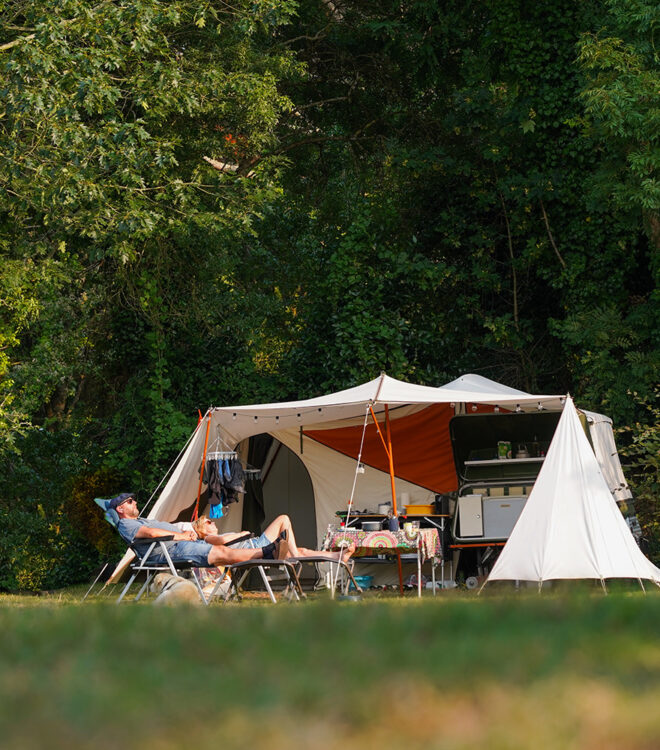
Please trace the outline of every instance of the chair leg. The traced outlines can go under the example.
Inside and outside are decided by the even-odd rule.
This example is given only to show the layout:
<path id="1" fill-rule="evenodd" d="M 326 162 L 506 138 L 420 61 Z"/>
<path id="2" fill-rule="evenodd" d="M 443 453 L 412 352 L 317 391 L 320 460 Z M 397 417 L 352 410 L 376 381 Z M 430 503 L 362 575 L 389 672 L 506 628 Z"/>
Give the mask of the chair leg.
<path id="1" fill-rule="evenodd" d="M 242 585 L 244 581 L 250 572 L 249 569 L 243 572 L 241 576 L 232 576 L 232 582 L 235 595 L 238 600 L 242 598 L 240 593 Z"/>
<path id="2" fill-rule="evenodd" d="M 191 572 L 193 580 L 196 586 L 203 603 L 208 606 L 210 600 L 211 599 L 207 600 L 205 595 L 198 577 L 194 569 L 191 568 Z"/>
<path id="3" fill-rule="evenodd" d="M 152 571 L 147 571 L 145 582 L 136 596 L 134 601 L 138 601 L 147 589 L 150 582 L 154 574 Z"/>
<path id="4" fill-rule="evenodd" d="M 348 564 L 344 561 L 338 561 L 339 565 L 341 565 L 345 571 L 348 577 L 358 593 L 362 593 L 362 589 L 358 585 Z M 349 580 L 347 580 L 345 584 L 343 593 L 345 594 L 348 592 L 349 584 Z"/>
<path id="5" fill-rule="evenodd" d="M 258 569 L 268 593 L 273 604 L 277 602 L 271 587 L 270 583 L 266 575 L 263 567 L 259 566 Z"/>
<path id="6" fill-rule="evenodd" d="M 209 596 L 209 602 L 211 601 L 222 584 L 226 579 L 229 574 L 229 569 L 230 568 L 226 567 L 223 574 L 216 583 Z M 231 590 L 231 585 L 224 597 L 225 602 L 227 601 Z"/>
<path id="7" fill-rule="evenodd" d="M 120 604 L 132 584 L 137 576 L 137 572 L 134 572 L 130 577 L 128 582 L 122 591 L 116 603 Z"/>
<path id="8" fill-rule="evenodd" d="M 303 592 L 301 583 L 300 582 L 299 570 L 303 568 L 299 564 L 298 569 L 293 563 L 290 567 L 286 566 L 287 575 L 289 579 L 291 591 L 296 601 L 300 601 L 306 597 L 305 593 Z"/>

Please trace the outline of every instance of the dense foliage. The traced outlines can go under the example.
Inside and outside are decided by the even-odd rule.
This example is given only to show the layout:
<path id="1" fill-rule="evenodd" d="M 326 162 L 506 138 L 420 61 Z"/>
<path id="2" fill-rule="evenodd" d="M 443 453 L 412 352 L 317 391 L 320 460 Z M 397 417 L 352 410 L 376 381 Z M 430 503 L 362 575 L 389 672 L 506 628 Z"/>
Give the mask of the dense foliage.
<path id="1" fill-rule="evenodd" d="M 583 406 L 608 413 L 622 429 L 648 530 L 657 528 L 657 411 L 660 245 L 658 62 L 652 39 L 660 11 L 644 0 L 529 5 L 518 0 L 467 2 L 324 0 L 239 2 L 46 0 L 2 3 L 0 154 L 0 447 L 4 457 L 0 512 L 9 532 L 0 543 L 0 586 L 39 587 L 68 579 L 54 573 L 22 579 L 4 569 L 31 522 L 54 529 L 33 544 L 74 550 L 75 544 L 55 519 L 76 491 L 91 498 L 99 475 L 149 494 L 207 404 L 307 397 L 387 373 L 435 385 L 470 370 L 530 391 L 572 392 Z M 60 481 L 28 487 L 23 478 L 45 453 L 52 455 Z"/>

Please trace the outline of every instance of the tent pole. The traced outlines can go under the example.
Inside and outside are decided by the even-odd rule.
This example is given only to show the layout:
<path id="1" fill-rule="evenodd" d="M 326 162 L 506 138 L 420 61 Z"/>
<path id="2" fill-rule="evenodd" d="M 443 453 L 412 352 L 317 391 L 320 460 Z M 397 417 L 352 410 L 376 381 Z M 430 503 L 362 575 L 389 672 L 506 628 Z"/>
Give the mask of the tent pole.
<path id="1" fill-rule="evenodd" d="M 398 515 L 396 499 L 395 478 L 394 472 L 393 455 L 391 439 L 391 433 L 389 413 L 389 406 L 385 403 L 386 430 L 387 442 L 387 451 L 389 462 L 389 467 L 391 486 L 393 517 L 397 519 Z M 397 551 L 396 555 L 399 579 L 400 593 L 403 597 L 403 579 L 401 557 L 401 553 Z"/>
<path id="2" fill-rule="evenodd" d="M 208 416 L 202 460 L 200 470 L 200 474 L 196 504 L 191 520 L 196 520 L 198 516 L 199 504 L 201 496 L 201 491 L 203 480 L 204 467 L 206 458 L 211 419 L 211 413 L 209 410 Z"/>
<path id="3" fill-rule="evenodd" d="M 390 420 L 389 415 L 389 408 L 387 404 L 385 405 L 387 449 L 389 463 L 389 468 L 391 484 L 392 501 L 393 513 L 396 518 L 398 515 L 396 500 L 395 480 L 393 460 L 393 456 L 391 438 Z"/>
<path id="4" fill-rule="evenodd" d="M 389 406 L 385 403 L 386 430 L 387 442 L 384 437 L 381 430 L 372 407 L 369 406 L 375 425 L 382 442 L 389 461 L 389 470 L 391 483 L 392 505 L 393 512 L 395 519 L 398 515 L 396 501 L 396 495 L 393 456 L 391 440 L 391 434 L 389 414 Z M 400 594 L 403 595 L 402 563 L 401 565 L 400 551 L 396 553 L 398 567 Z"/>

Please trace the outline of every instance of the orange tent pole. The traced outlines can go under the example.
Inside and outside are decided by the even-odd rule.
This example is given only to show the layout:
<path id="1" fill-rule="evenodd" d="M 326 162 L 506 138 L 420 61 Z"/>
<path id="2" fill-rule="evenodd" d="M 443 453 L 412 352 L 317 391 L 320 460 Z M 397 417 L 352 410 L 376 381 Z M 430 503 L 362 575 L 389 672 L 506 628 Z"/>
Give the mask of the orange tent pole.
<path id="1" fill-rule="evenodd" d="M 379 425 L 372 407 L 369 407 L 377 430 L 383 444 L 389 463 L 389 469 L 391 484 L 392 504 L 394 517 L 398 516 L 396 500 L 395 480 L 393 458 L 393 453 L 391 439 L 391 432 L 389 414 L 389 408 L 386 403 L 385 408 L 386 426 L 387 442 Z M 402 564 L 401 561 L 400 552 L 396 552 L 400 590 L 400 594 L 403 595 Z"/>
<path id="2" fill-rule="evenodd" d="M 194 521 L 197 519 L 203 479 L 203 471 L 207 452 L 209 433 L 210 429 L 211 415 L 209 411 L 206 429 L 206 432 L 200 472 L 197 497 L 196 503 L 191 520 Z"/>
<path id="3" fill-rule="evenodd" d="M 396 498 L 395 481 L 393 458 L 393 453 L 391 439 L 391 433 L 389 413 L 389 406 L 385 403 L 386 430 L 387 440 L 387 451 L 389 462 L 389 467 L 391 483 L 392 503 L 394 518 L 398 517 Z M 402 571 L 401 554 L 398 550 L 396 554 L 400 588 L 400 594 L 403 595 L 403 584 Z"/>
<path id="4" fill-rule="evenodd" d="M 397 509 L 395 485 L 395 480 L 393 458 L 389 412 L 389 408 L 387 404 L 385 406 L 387 445 L 388 449 L 387 450 L 389 461 L 389 467 L 391 483 L 392 503 L 394 516 L 398 515 Z"/>
<path id="5" fill-rule="evenodd" d="M 382 442 L 385 451 L 389 459 L 389 453 L 386 441 L 383 435 L 375 414 L 370 404 L 369 409 L 370 411 L 379 436 Z"/>
<path id="6" fill-rule="evenodd" d="M 385 405 L 386 427 L 387 441 L 384 437 L 372 407 L 369 406 L 375 425 L 384 447 L 389 463 L 389 470 L 391 482 L 391 488 L 393 509 L 393 513 L 397 515 L 396 493 L 395 486 L 395 480 L 391 439 L 391 434 L 389 414 L 389 406 Z"/>

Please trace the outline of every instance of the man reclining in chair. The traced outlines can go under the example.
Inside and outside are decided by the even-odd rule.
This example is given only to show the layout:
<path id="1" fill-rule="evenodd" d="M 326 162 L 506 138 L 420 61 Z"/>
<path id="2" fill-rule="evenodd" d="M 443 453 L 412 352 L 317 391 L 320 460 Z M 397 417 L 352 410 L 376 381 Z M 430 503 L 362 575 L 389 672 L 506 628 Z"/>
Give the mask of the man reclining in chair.
<path id="1" fill-rule="evenodd" d="M 121 536 L 130 545 L 139 540 L 150 541 L 165 536 L 172 536 L 173 540 L 167 542 L 169 554 L 173 561 L 184 560 L 191 561 L 200 567 L 208 567 L 223 566 L 254 559 L 278 559 L 279 543 L 271 543 L 260 548 L 250 549 L 238 549 L 226 546 L 222 543 L 210 543 L 199 540 L 194 531 L 180 531 L 176 525 L 152 519 L 139 518 L 139 513 L 136 501 L 131 493 L 122 493 L 110 501 L 107 508 L 114 509 L 119 517 L 117 528 Z M 156 563 L 163 562 L 161 553 L 155 550 L 148 560 Z"/>
<path id="2" fill-rule="evenodd" d="M 266 527 L 265 531 L 260 536 L 235 542 L 235 540 L 246 536 L 250 532 L 228 532 L 220 534 L 215 523 L 203 515 L 192 524 L 194 530 L 198 537 L 214 545 L 232 543 L 234 549 L 262 549 L 274 543 L 279 543 L 278 554 L 279 559 L 324 556 L 328 558 L 347 561 L 356 550 L 353 542 L 342 551 L 338 552 L 311 550 L 297 545 L 290 518 L 286 515 L 280 515 Z"/>

